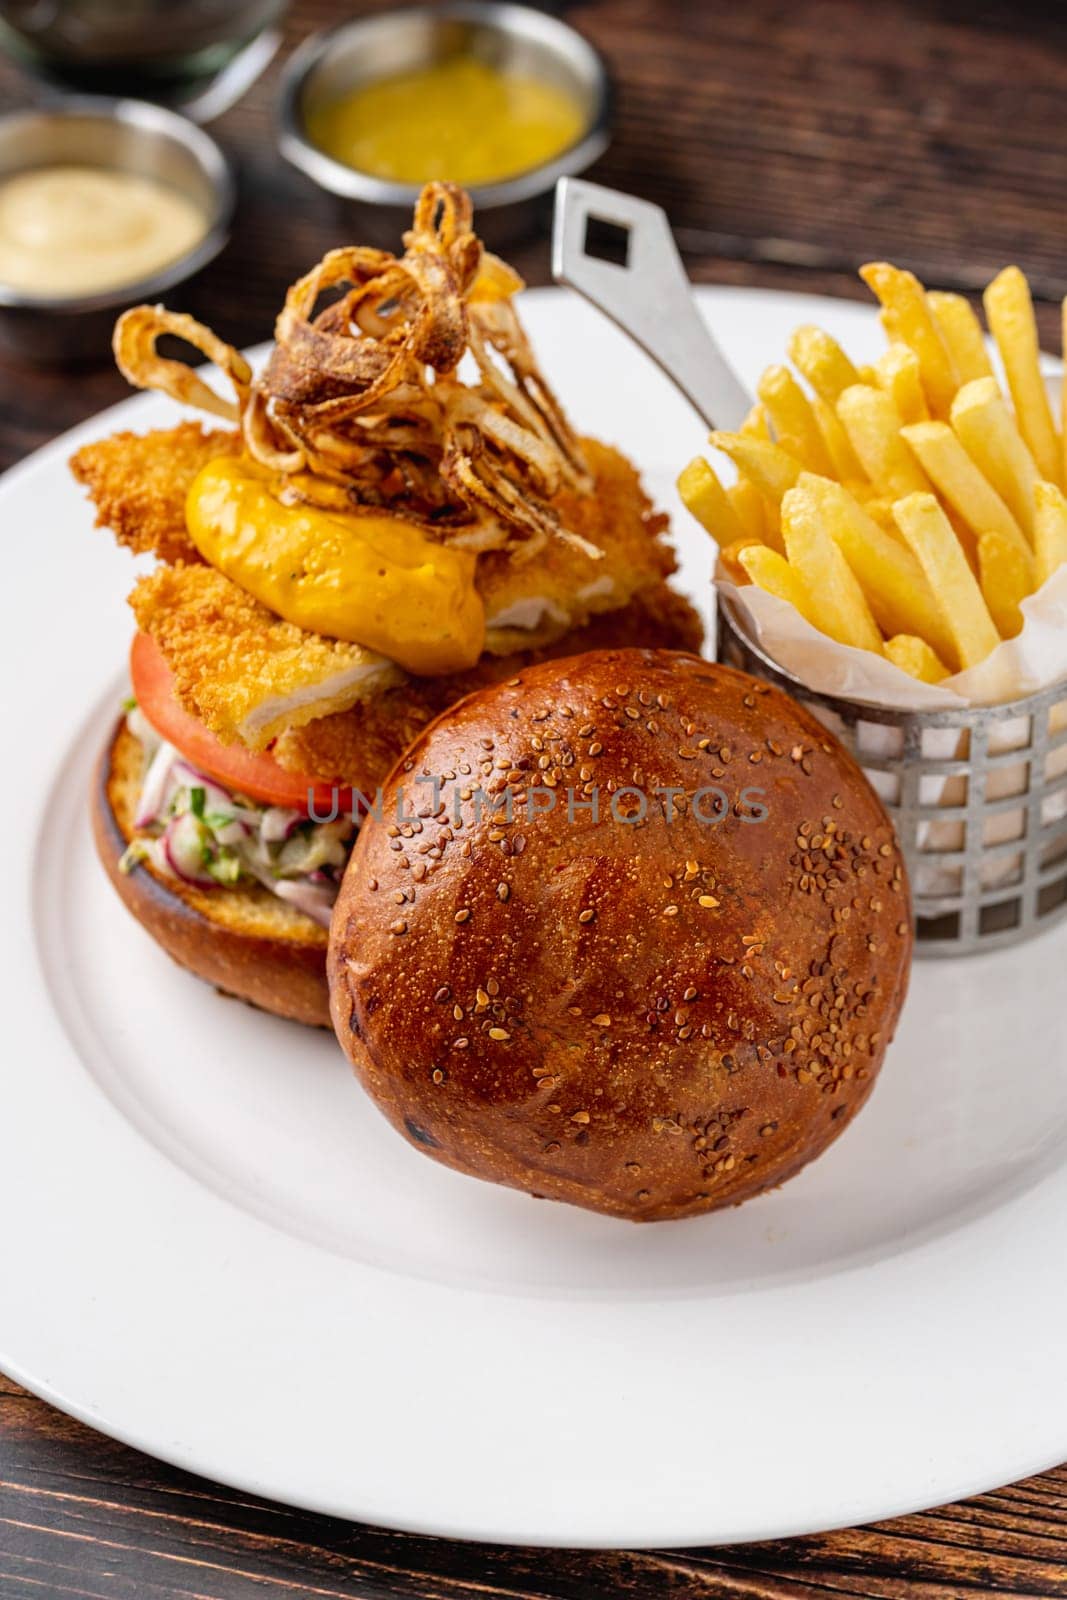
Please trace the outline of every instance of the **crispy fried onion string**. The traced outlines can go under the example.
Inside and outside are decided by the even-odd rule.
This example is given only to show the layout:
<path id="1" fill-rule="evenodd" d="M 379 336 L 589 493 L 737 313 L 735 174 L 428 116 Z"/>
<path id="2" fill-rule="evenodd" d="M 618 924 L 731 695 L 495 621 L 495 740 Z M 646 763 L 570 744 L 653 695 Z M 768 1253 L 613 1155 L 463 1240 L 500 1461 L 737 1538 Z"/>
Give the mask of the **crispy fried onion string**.
<path id="1" fill-rule="evenodd" d="M 376 249 L 351 247 L 333 250 L 290 288 L 275 327 L 276 343 L 265 370 L 254 383 L 244 358 L 191 318 L 145 306 L 126 313 L 115 328 L 115 354 L 129 381 L 240 422 L 246 451 L 279 476 L 281 497 L 331 507 L 378 505 L 421 520 L 442 540 L 478 551 L 513 547 L 516 557 L 528 558 L 550 538 L 562 538 L 595 557 L 601 552 L 565 528 L 551 502 L 562 486 L 587 492 L 592 484 L 577 439 L 539 369 L 512 302 L 523 281 L 506 264 L 484 251 L 471 226 L 471 200 L 453 184 L 433 183 L 422 189 L 401 258 Z M 232 380 L 237 403 L 223 401 L 190 367 L 157 355 L 156 342 L 163 333 L 175 333 L 200 350 Z M 473 358 L 472 382 L 461 381 L 457 369 L 467 353 Z"/>
<path id="2" fill-rule="evenodd" d="M 160 306 L 139 306 L 126 311 L 117 321 L 113 337 L 113 350 L 119 369 L 134 387 L 159 389 L 183 404 L 189 404 L 230 421 L 237 421 L 247 403 L 252 377 L 251 369 L 242 355 L 217 337 L 211 330 L 187 314 L 173 313 Z M 165 334 L 175 335 L 201 352 L 230 379 L 236 393 L 236 403 L 220 397 L 186 362 L 160 357 L 155 344 Z"/>

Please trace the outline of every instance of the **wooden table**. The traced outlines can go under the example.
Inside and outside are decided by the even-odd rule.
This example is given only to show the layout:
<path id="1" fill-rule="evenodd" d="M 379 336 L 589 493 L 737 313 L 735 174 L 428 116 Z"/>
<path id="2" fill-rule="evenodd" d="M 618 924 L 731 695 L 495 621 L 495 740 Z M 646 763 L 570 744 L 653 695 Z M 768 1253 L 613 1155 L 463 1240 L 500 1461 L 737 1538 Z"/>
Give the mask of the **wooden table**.
<path id="1" fill-rule="evenodd" d="M 852 0 L 749 0 L 733 7 L 672 0 L 592 0 L 568 12 L 607 54 L 618 84 L 618 134 L 597 175 L 666 204 L 695 278 L 859 296 L 854 269 L 864 259 L 886 255 L 940 286 L 975 291 L 1006 261 L 1018 261 L 1032 277 L 1045 344 L 1057 348 L 1060 298 L 1067 287 L 1062 211 L 1067 170 L 1067 14 L 1036 3 L 855 4 Z M 164 1466 L 99 1436 L 0 1378 L 0 1598 L 28 1600 L 64 1595 L 130 1600 L 179 1595 L 241 1600 L 253 1596 L 569 1596 L 690 1594 L 798 1597 L 828 1592 L 925 1600 L 965 1593 L 1067 1596 L 1067 1468 L 969 1502 L 871 1528 L 768 1545 L 698 1552 L 600 1555 L 477 1547 L 357 1527 L 259 1502 Z M 276 156 L 270 127 L 277 66 L 214 129 L 240 168 L 241 199 L 233 243 L 180 301 L 236 344 L 264 338 L 288 283 L 345 233 L 342 214 Z M 73 375 L 0 365 L 0 465 L 10 464 L 63 428 L 122 396 L 125 385 L 107 366 Z M 286 42 L 353 9 L 339 0 L 306 0 L 292 9 Z M 513 253 L 530 282 L 546 281 L 548 248 L 542 238 Z M 0 62 L 0 107 L 28 103 L 31 89 L 11 67 Z"/>

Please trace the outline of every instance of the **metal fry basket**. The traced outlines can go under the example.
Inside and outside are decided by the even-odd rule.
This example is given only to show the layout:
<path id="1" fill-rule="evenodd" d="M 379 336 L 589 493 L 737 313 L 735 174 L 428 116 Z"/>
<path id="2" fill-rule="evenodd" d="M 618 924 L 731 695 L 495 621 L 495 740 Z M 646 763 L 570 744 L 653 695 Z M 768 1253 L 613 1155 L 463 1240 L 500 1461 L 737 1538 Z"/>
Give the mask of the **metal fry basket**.
<path id="1" fill-rule="evenodd" d="M 880 795 L 894 823 L 908 867 L 916 926 L 916 953 L 923 956 L 960 956 L 1022 942 L 1067 916 L 1067 680 L 1008 704 L 953 710 L 906 712 L 818 693 L 776 664 L 751 638 L 735 603 L 718 595 L 718 660 L 778 685 L 813 712 L 846 746 Z"/>

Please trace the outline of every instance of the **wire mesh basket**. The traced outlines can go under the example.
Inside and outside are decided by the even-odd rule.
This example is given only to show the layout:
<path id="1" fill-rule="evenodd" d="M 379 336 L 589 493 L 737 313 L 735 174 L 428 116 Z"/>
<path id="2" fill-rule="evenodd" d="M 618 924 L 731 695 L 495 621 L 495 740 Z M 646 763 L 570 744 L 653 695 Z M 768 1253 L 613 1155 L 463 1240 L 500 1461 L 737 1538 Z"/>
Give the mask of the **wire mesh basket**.
<path id="1" fill-rule="evenodd" d="M 718 594 L 718 660 L 774 683 L 806 706 L 844 743 L 881 797 L 895 825 L 909 871 L 916 928 L 916 954 L 955 957 L 1026 941 L 1067 915 L 1067 680 L 1019 700 L 987 707 L 908 712 L 815 692 L 774 662 L 749 635 L 737 604 Z"/>

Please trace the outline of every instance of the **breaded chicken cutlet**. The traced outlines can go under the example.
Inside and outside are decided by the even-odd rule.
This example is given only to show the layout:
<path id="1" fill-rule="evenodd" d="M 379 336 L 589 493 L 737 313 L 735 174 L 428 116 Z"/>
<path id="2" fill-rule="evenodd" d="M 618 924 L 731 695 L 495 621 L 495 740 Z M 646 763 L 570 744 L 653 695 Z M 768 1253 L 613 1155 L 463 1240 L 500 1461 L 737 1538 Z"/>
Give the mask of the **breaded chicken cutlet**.
<path id="1" fill-rule="evenodd" d="M 140 437 L 128 433 L 82 447 L 72 460 L 72 471 L 88 488 L 102 523 L 134 552 L 154 551 L 163 564 L 137 584 L 130 601 L 140 628 L 157 639 L 174 677 L 178 699 L 222 740 L 262 749 L 285 730 L 338 711 L 407 679 L 397 665 L 361 646 L 324 637 L 278 618 L 226 576 L 203 561 L 186 529 L 185 504 L 192 484 L 206 461 L 238 453 L 238 436 L 188 423 Z M 596 616 L 626 607 L 635 597 L 659 586 L 675 568 L 673 554 L 662 535 L 667 519 L 654 512 L 632 465 L 622 455 L 592 439 L 581 441 L 596 482 L 591 494 L 562 490 L 556 500 L 568 523 L 603 552 L 598 561 L 577 545 L 553 542 L 528 561 L 516 564 L 502 551 L 476 556 L 475 582 L 486 608 L 485 650 L 490 655 L 506 656 L 547 647 Z"/>

